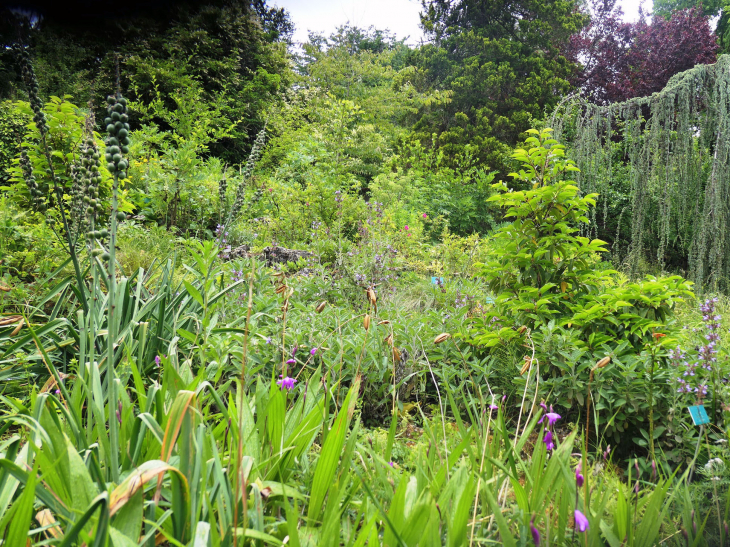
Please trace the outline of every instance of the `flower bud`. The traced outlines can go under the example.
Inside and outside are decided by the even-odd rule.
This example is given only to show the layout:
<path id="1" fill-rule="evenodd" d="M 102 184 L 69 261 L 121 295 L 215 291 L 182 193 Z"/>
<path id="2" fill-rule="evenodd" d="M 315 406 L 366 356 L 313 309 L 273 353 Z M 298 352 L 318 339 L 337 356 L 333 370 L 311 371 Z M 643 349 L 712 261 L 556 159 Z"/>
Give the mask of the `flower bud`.
<path id="1" fill-rule="evenodd" d="M 520 375 L 522 375 L 526 373 L 529 369 L 532 363 L 532 358 L 529 356 L 524 356 L 524 361 L 525 361 L 520 371 Z"/>
<path id="2" fill-rule="evenodd" d="M 326 301 L 322 301 L 315 309 L 316 313 L 321 313 L 324 309 L 326 307 L 327 303 Z"/>
<path id="3" fill-rule="evenodd" d="M 603 368 L 609 364 L 611 360 L 611 357 L 607 356 L 598 361 L 595 366 L 593 370 L 595 370 Z"/>
<path id="4" fill-rule="evenodd" d="M 440 344 L 452 337 L 451 334 L 447 333 L 440 333 L 434 340 L 434 344 Z"/>
<path id="5" fill-rule="evenodd" d="M 371 319 L 369 314 L 366 314 L 364 317 L 363 322 L 363 326 L 366 331 L 369 330 Z"/>
<path id="6" fill-rule="evenodd" d="M 370 304 L 372 305 L 376 312 L 377 312 L 377 299 L 375 291 L 371 288 L 367 288 L 369 289 L 366 289 L 366 295 Z"/>

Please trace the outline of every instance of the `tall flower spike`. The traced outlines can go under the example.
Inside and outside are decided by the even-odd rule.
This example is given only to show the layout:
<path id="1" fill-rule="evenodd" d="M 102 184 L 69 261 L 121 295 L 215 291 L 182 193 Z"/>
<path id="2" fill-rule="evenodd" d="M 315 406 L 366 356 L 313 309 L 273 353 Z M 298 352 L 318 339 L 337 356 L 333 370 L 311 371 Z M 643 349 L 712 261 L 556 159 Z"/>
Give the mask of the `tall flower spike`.
<path id="1" fill-rule="evenodd" d="M 32 169 L 32 165 L 29 158 L 26 150 L 22 149 L 20 153 L 19 165 L 29 192 L 31 202 L 36 210 L 40 210 L 43 209 L 44 203 L 43 196 L 44 194 L 38 185 Z"/>
<path id="2" fill-rule="evenodd" d="M 119 179 L 125 178 L 128 165 L 127 160 L 123 159 L 123 154 L 128 154 L 130 141 L 129 136 L 129 128 L 127 110 L 127 100 L 123 97 L 108 96 L 107 101 L 108 105 L 107 110 L 108 115 L 104 121 L 108 135 L 106 142 L 106 149 L 105 158 L 107 162 L 107 169 L 113 174 L 117 174 Z"/>
<path id="3" fill-rule="evenodd" d="M 39 96 L 39 86 L 30 57 L 28 49 L 18 45 L 15 47 L 20 59 L 22 77 L 28 91 L 30 105 L 34 113 L 33 120 L 41 134 L 41 138 L 45 141 L 45 136 L 49 130 L 46 117 L 43 111 L 43 104 Z"/>
<path id="4" fill-rule="evenodd" d="M 253 173 L 256 164 L 261 154 L 265 142 L 266 132 L 266 128 L 263 128 L 258 134 L 253 144 L 245 167 L 242 172 L 242 178 L 237 187 L 233 204 L 226 220 L 225 225 L 227 225 L 238 216 L 243 206 L 247 184 Z M 261 198 L 264 192 L 259 188 L 255 190 L 251 200 L 251 205 L 256 204 Z"/>

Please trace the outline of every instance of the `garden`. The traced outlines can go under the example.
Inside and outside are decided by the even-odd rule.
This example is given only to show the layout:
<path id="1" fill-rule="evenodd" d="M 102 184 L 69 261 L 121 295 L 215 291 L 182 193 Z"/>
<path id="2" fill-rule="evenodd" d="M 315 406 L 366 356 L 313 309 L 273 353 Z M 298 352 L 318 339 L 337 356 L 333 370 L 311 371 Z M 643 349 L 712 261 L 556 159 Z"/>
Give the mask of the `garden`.
<path id="1" fill-rule="evenodd" d="M 415 47 L 387 31 L 347 25 L 298 46 L 291 41 L 294 24 L 286 10 L 255 0 L 139 7 L 132 1 L 118 17 L 90 14 L 81 26 L 51 11 L 39 19 L 8 9 L 0 29 L 0 268 L 0 546 L 122 547 L 367 546 L 730 546 L 730 53 L 726 31 L 730 7 L 655 0 L 651 18 L 627 24 L 616 2 L 424 0 L 421 23 L 429 40 Z"/>

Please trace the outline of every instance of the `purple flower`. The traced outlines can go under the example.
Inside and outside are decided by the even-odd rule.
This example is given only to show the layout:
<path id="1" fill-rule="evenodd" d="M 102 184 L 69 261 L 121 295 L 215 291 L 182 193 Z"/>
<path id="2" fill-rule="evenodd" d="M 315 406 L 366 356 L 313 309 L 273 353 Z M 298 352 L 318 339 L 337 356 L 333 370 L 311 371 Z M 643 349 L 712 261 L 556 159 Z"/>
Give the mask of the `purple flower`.
<path id="1" fill-rule="evenodd" d="M 293 358 L 296 354 L 299 348 L 298 349 L 298 345 L 296 345 L 293 348 L 292 352 L 291 354 Z"/>
<path id="2" fill-rule="evenodd" d="M 548 430 L 546 430 L 546 432 L 544 436 L 543 441 L 545 444 L 548 452 L 554 449 L 553 436 L 552 432 Z"/>
<path id="3" fill-rule="evenodd" d="M 575 472 L 576 479 L 576 483 L 578 488 L 582 487 L 584 483 L 584 477 L 581 473 L 582 463 L 579 462 Z"/>
<path id="4" fill-rule="evenodd" d="M 539 405 L 544 411 L 545 412 L 547 413 L 548 409 L 545 403 L 543 402 L 542 401 Z"/>
<path id="5" fill-rule="evenodd" d="M 159 355 L 156 355 L 154 361 L 156 366 L 159 367 L 161 363 L 161 360 Z"/>
<path id="6" fill-rule="evenodd" d="M 548 426 L 553 426 L 557 420 L 561 419 L 560 415 L 554 412 L 552 412 L 552 406 L 551 408 L 551 412 L 546 413 L 538 422 L 538 424 L 542 423 L 545 417 L 546 418 L 548 419 Z"/>
<path id="7" fill-rule="evenodd" d="M 498 410 L 499 407 L 497 405 L 491 404 L 489 407 L 490 410 Z"/>
<path id="8" fill-rule="evenodd" d="M 56 395 L 60 395 L 61 391 L 60 393 L 60 389 L 56 389 L 55 392 Z"/>
<path id="9" fill-rule="evenodd" d="M 409 226 L 407 225 L 405 225 L 404 228 L 405 231 L 408 231 L 409 230 Z"/>
<path id="10" fill-rule="evenodd" d="M 429 216 L 425 213 L 423 213 L 422 217 L 425 219 Z"/>
<path id="11" fill-rule="evenodd" d="M 285 389 L 289 390 L 293 389 L 294 385 L 297 381 L 296 379 L 287 376 L 281 379 L 277 381 L 277 385 L 279 385 L 282 389 L 286 388 Z M 280 377 L 281 378 L 281 374 Z"/>
<path id="12" fill-rule="evenodd" d="M 391 460 L 391 462 L 388 462 L 388 465 L 393 468 L 394 468 L 394 464 Z"/>
<path id="13" fill-rule="evenodd" d="M 266 344 L 272 344 L 272 340 L 271 337 L 267 337 L 266 340 Z"/>
<path id="14" fill-rule="evenodd" d="M 296 362 L 296 360 L 294 359 L 290 359 L 285 362 L 288 364 L 295 364 Z"/>
<path id="15" fill-rule="evenodd" d="M 534 525 L 534 518 L 532 518 L 530 522 L 530 528 L 533 539 L 534 542 L 536 547 L 539 547 L 540 543 L 540 539 L 541 539 L 539 531 Z"/>
<path id="16" fill-rule="evenodd" d="M 589 528 L 589 522 L 587 518 L 580 510 L 576 509 L 574 512 L 574 516 L 575 522 L 576 527 L 579 532 L 586 532 Z"/>
<path id="17" fill-rule="evenodd" d="M 318 348 L 316 347 L 315 347 L 310 350 L 310 353 L 313 357 L 316 353 Z"/>

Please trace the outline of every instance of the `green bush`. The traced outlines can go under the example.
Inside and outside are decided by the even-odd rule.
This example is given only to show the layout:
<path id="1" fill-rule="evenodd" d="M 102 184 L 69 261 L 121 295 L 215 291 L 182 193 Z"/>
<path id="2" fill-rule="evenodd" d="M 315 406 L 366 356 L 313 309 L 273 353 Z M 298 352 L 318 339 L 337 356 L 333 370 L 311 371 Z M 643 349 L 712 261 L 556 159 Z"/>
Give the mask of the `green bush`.
<path id="1" fill-rule="evenodd" d="M 656 331 L 673 332 L 672 313 L 676 303 L 691 295 L 690 284 L 677 276 L 626 283 L 619 274 L 600 261 L 600 254 L 606 252 L 604 241 L 578 236 L 581 223 L 587 224 L 589 211 L 595 206 L 595 194 L 581 196 L 578 188 L 564 176 L 577 170 L 571 161 L 565 159 L 563 147 L 550 137 L 550 129 L 539 132 L 533 129 L 525 144 L 530 148 L 516 150 L 513 157 L 521 166 L 512 176 L 518 189 L 510 189 L 503 183 L 494 184 L 497 194 L 490 199 L 505 209 L 505 217 L 514 220 L 494 233 L 492 260 L 478 267 L 496 297 L 494 308 L 474 321 L 467 335 L 470 343 L 489 348 L 519 342 L 534 346 L 534 354 L 526 357 L 528 366 L 522 366 L 516 384 L 521 387 L 537 376 L 539 394 L 564 408 L 576 411 L 587 406 L 589 389 L 593 393 L 596 431 L 598 437 L 609 436 L 617 440 L 628 429 L 635 434 L 644 429 L 647 414 L 651 419 L 653 406 L 665 410 L 668 396 L 666 347 L 671 344 L 671 338 L 658 343 L 651 335 Z M 595 363 L 607 356 L 612 358 L 611 364 L 597 372 Z M 532 369 L 538 366 L 540 375 L 532 375 Z"/>

